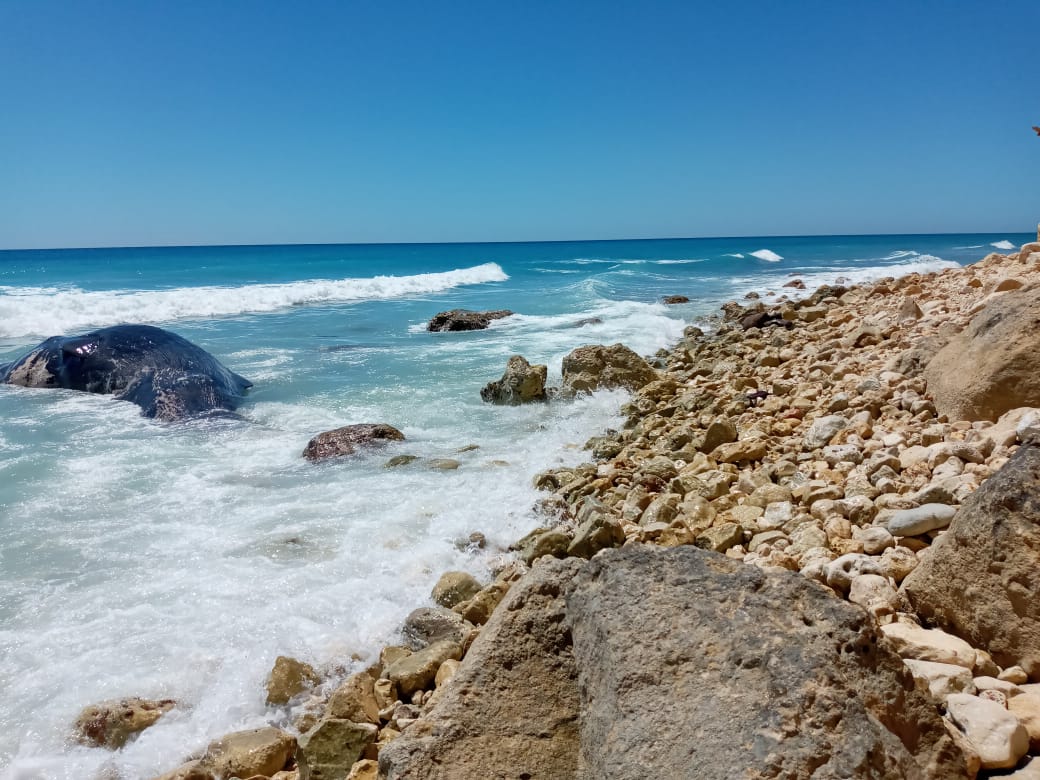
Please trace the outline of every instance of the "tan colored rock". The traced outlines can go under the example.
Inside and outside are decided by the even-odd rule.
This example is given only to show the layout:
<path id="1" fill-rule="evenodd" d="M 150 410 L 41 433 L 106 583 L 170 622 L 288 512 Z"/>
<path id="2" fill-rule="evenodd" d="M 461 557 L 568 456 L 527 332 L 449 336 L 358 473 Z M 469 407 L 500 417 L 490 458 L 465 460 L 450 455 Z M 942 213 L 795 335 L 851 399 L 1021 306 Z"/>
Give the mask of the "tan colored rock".
<path id="1" fill-rule="evenodd" d="M 999 666 L 1020 665 L 1033 680 L 1040 679 L 1040 579 L 1035 575 L 1040 568 L 1040 444 L 1026 444 L 992 477 L 962 505 L 948 531 L 935 541 L 917 569 L 903 581 L 902 590 L 924 622 L 942 627 L 990 653 Z"/>
<path id="2" fill-rule="evenodd" d="M 481 585 L 472 575 L 461 571 L 449 571 L 441 575 L 431 594 L 434 601 L 443 607 L 452 608 L 457 604 L 471 598 L 481 590 Z"/>
<path id="3" fill-rule="evenodd" d="M 976 654 L 973 648 L 963 640 L 937 629 L 927 629 L 911 624 L 899 622 L 882 626 L 881 631 L 893 645 L 897 653 L 903 658 L 954 664 L 970 670 L 974 667 Z"/>
<path id="4" fill-rule="evenodd" d="M 874 574 L 864 574 L 853 578 L 849 594 L 849 601 L 862 607 L 877 618 L 881 618 L 895 613 L 898 607 L 898 595 L 896 590 L 885 577 Z"/>
<path id="5" fill-rule="evenodd" d="M 344 780 L 351 771 L 355 763 L 362 758 L 365 749 L 376 741 L 378 729 L 375 725 L 368 723 L 361 724 L 343 719 L 325 718 L 300 737 L 297 759 L 306 777 L 312 780 Z"/>
<path id="6" fill-rule="evenodd" d="M 1009 712 L 1014 715 L 1025 728 L 1029 736 L 1031 750 L 1035 752 L 1040 750 L 1040 694 L 1022 694 L 1008 699 L 1007 705 Z"/>
<path id="7" fill-rule="evenodd" d="M 371 759 L 363 759 L 353 765 L 349 774 L 347 775 L 346 780 L 378 780 L 378 762 Z"/>
<path id="8" fill-rule="evenodd" d="M 1026 729 L 1013 714 L 994 702 L 967 694 L 952 694 L 947 699 L 947 710 L 952 721 L 962 730 L 978 751 L 983 769 L 1013 768 L 1029 750 L 1029 736 Z"/>
<path id="9" fill-rule="evenodd" d="M 283 705 L 289 702 L 292 698 L 313 687 L 319 682 L 319 678 L 314 668 L 308 664 L 286 656 L 278 656 L 266 683 L 268 705 Z"/>
<path id="10" fill-rule="evenodd" d="M 531 365 L 522 355 L 515 355 L 509 358 L 504 374 L 500 379 L 488 383 L 481 391 L 481 397 L 486 402 L 503 405 L 516 405 L 533 402 L 545 401 L 547 397 L 545 386 L 547 371 L 547 365 Z"/>
<path id="11" fill-rule="evenodd" d="M 573 778 L 577 771 L 578 739 L 578 692 L 569 632 L 563 624 L 564 609 L 563 590 L 583 561 L 574 559 L 541 561 L 512 588 L 472 646 L 450 685 L 442 688 L 434 708 L 379 751 L 380 769 L 389 780 L 487 780 L 500 777 Z"/>
<path id="12" fill-rule="evenodd" d="M 911 672 L 915 679 L 925 684 L 934 698 L 941 702 L 945 702 L 946 698 L 953 693 L 963 693 L 974 694 L 976 689 L 973 680 L 971 670 L 959 665 L 919 660 L 906 658 L 904 662 Z"/>
<path id="13" fill-rule="evenodd" d="M 230 733 L 211 743 L 197 765 L 198 770 L 210 772 L 218 776 L 247 778 L 257 775 L 270 776 L 286 767 L 296 750 L 296 738 L 272 726 Z"/>
<path id="14" fill-rule="evenodd" d="M 352 675 L 331 694 L 325 709 L 325 717 L 378 724 L 380 704 L 375 695 L 375 678 L 367 672 L 360 672 Z"/>
<path id="15" fill-rule="evenodd" d="M 735 463 L 760 460 L 765 457 L 767 450 L 766 442 L 760 440 L 744 440 L 720 445 L 711 452 L 711 456 L 720 463 Z"/>
<path id="16" fill-rule="evenodd" d="M 564 357 L 562 367 L 563 380 L 561 390 L 564 394 L 587 393 L 597 389 L 621 387 L 634 392 L 658 378 L 657 372 L 641 357 L 624 345 L 616 344 L 609 347 L 598 345 L 589 345 L 577 348 Z"/>
<path id="17" fill-rule="evenodd" d="M 150 700 L 138 698 L 127 698 L 103 702 L 86 707 L 79 715 L 74 725 L 74 730 L 79 741 L 87 745 L 116 749 L 121 748 L 142 731 L 151 726 L 177 704 L 174 700 Z"/>
<path id="18" fill-rule="evenodd" d="M 449 659 L 461 659 L 461 647 L 457 643 L 450 640 L 441 640 L 396 662 L 384 671 L 384 676 L 396 685 L 402 696 L 409 696 L 416 691 L 430 687 L 434 680 L 437 671 L 443 662 Z"/>
<path id="19" fill-rule="evenodd" d="M 938 352 L 925 369 L 924 375 L 938 411 L 953 420 L 995 420 L 1010 409 L 1027 406 L 1040 406 L 1040 352 L 1037 348 L 1035 316 L 1040 307 L 1040 286 L 1033 286 L 1004 294 L 992 302 L 973 318 L 967 327 Z"/>

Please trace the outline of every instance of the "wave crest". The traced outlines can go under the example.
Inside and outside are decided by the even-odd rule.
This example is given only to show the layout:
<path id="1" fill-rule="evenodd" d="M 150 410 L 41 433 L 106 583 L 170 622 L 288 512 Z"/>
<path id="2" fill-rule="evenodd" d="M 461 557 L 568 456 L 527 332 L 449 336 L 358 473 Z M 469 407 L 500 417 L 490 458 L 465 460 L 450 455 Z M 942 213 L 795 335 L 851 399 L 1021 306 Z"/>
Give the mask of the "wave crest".
<path id="1" fill-rule="evenodd" d="M 762 249 L 750 253 L 750 255 L 761 260 L 769 262 L 778 262 L 784 259 L 783 257 L 768 249 Z"/>
<path id="2" fill-rule="evenodd" d="M 281 284 L 256 284 L 233 287 L 193 287 L 164 290 L 123 290 L 89 291 L 75 289 L 0 287 L 0 337 L 41 336 L 66 333 L 90 327 L 103 327 L 126 322 L 155 323 L 271 312 L 302 305 L 391 299 L 409 295 L 435 293 L 461 286 L 508 280 L 508 276 L 496 262 L 439 273 L 332 280 L 310 280 Z"/>

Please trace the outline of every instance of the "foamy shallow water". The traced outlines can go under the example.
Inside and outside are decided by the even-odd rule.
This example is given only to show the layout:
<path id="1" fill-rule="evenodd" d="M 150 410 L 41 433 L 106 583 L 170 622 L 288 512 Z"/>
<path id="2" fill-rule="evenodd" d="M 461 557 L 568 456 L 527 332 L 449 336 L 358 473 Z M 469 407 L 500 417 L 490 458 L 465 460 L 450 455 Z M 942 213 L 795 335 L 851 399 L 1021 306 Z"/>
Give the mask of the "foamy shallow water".
<path id="1" fill-rule="evenodd" d="M 277 654 L 288 654 L 322 667 L 342 666 L 353 653 L 371 659 L 446 569 L 462 569 L 486 579 L 490 557 L 538 523 L 531 477 L 548 466 L 584 461 L 583 441 L 617 424 L 624 393 L 604 393 L 572 402 L 514 408 L 490 407 L 479 400 L 479 387 L 499 375 L 510 354 L 550 365 L 550 383 L 558 381 L 562 356 L 579 344 L 623 342 L 645 355 L 676 341 L 687 324 L 744 292 L 775 290 L 793 274 L 813 284 L 938 269 L 968 258 L 945 247 L 988 245 L 1002 236 L 968 240 L 959 235 L 941 244 L 871 237 L 851 246 L 772 240 L 537 246 L 405 248 L 393 263 L 343 266 L 335 248 L 249 253 L 235 265 L 219 250 L 161 254 L 150 284 L 134 289 L 142 259 L 63 256 L 50 265 L 34 255 L 24 268 L 0 258 L 0 364 L 51 333 L 151 318 L 203 346 L 256 384 L 238 419 L 163 425 L 141 418 L 134 405 L 85 394 L 0 387 L 0 773 L 5 778 L 149 777 L 174 767 L 186 754 L 226 731 L 288 721 L 288 713 L 264 706 L 264 681 Z M 179 707 L 116 754 L 69 743 L 69 726 L 84 705 L 122 696 L 175 698 Z M 381 421 L 401 427 L 408 440 L 362 458 L 313 466 L 299 456 L 312 435 L 346 423 Z M 422 326 L 435 311 L 452 308 L 512 308 L 519 313 L 480 333 L 430 334 Z M 456 471 L 382 467 L 387 458 L 402 453 L 461 461 Z M 454 543 L 475 530 L 488 535 L 488 551 L 469 552 Z M 658 298 L 675 292 L 690 295 L 692 303 L 666 308 Z M 782 260 L 764 263 L 752 255 L 765 245 Z"/>

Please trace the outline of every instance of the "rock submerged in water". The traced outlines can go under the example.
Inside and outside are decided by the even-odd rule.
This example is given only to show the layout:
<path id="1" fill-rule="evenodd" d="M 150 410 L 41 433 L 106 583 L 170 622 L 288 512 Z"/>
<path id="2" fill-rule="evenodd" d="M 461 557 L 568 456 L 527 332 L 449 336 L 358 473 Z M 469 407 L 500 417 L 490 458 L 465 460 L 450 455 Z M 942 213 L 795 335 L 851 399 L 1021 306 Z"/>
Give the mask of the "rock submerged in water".
<path id="1" fill-rule="evenodd" d="M 608 345 L 588 345 L 577 348 L 563 358 L 563 378 L 561 393 L 568 396 L 600 389 L 622 388 L 635 391 L 659 378 L 657 371 L 645 360 L 629 348 L 621 344 Z"/>
<path id="2" fill-rule="evenodd" d="M 322 433 L 311 439 L 302 454 L 307 460 L 314 461 L 354 454 L 359 447 L 396 441 L 402 441 L 406 438 L 399 430 L 387 424 L 380 423 L 376 424 L 360 424 L 350 425 Z"/>
<path id="3" fill-rule="evenodd" d="M 667 305 L 674 305 L 687 303 L 691 300 L 687 296 L 681 295 L 671 295 L 662 297 L 662 302 Z"/>
<path id="4" fill-rule="evenodd" d="M 175 700 L 150 700 L 138 698 L 128 698 L 98 703 L 85 708 L 77 718 L 74 727 L 78 740 L 84 744 L 112 749 L 119 749 L 133 739 L 142 731 L 156 723 L 163 715 L 175 706 Z"/>
<path id="5" fill-rule="evenodd" d="M 481 390 L 481 398 L 486 402 L 503 405 L 517 405 L 530 402 L 543 401 L 547 398 L 545 385 L 547 374 L 547 365 L 531 365 L 522 355 L 515 355 L 509 358 L 505 371 L 501 379 L 490 382 Z"/>
<path id="6" fill-rule="evenodd" d="M 431 332 L 454 332 L 480 330 L 486 329 L 492 321 L 510 316 L 514 313 L 509 310 L 475 311 L 459 309 L 437 313 L 428 323 L 427 330 Z"/>

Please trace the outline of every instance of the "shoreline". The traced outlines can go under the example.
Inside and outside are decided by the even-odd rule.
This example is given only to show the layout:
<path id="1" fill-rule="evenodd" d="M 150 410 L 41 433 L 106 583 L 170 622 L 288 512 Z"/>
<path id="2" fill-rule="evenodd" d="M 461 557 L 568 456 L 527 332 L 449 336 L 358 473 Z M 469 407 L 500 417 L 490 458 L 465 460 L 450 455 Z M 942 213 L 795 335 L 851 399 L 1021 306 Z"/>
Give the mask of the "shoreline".
<path id="1" fill-rule="evenodd" d="M 840 556 L 877 549 L 907 549 L 917 558 L 932 538 L 908 537 L 910 545 L 863 537 L 862 528 L 873 528 L 878 513 L 912 508 L 913 500 L 875 500 L 921 490 L 919 474 L 904 483 L 892 477 L 894 490 L 873 497 L 873 514 L 852 494 L 830 497 L 827 488 L 853 472 L 837 454 L 814 461 L 815 452 L 787 446 L 808 434 L 805 423 L 821 409 L 821 386 L 798 395 L 799 385 L 821 385 L 826 392 L 852 377 L 863 380 L 836 402 L 827 392 L 828 412 L 854 418 L 860 396 L 891 390 L 878 409 L 897 391 L 908 398 L 894 418 L 917 435 L 941 416 L 928 409 L 924 381 L 893 370 L 893 360 L 935 334 L 945 316 L 966 323 L 976 306 L 1010 269 L 1032 274 L 1037 270 L 992 253 L 978 263 L 956 269 L 853 286 L 834 295 L 809 292 L 799 301 L 770 302 L 781 310 L 773 328 L 741 328 L 739 321 L 761 304 L 731 306 L 719 328 L 708 337 L 692 326 L 680 342 L 666 351 L 661 377 L 635 393 L 627 406 L 628 422 L 621 432 L 591 439 L 596 460 L 573 469 L 555 469 L 538 476 L 545 485 L 557 484 L 542 506 L 556 509 L 558 522 L 542 531 L 572 537 L 590 519 L 584 509 L 590 497 L 615 519 L 623 536 L 604 547 L 646 542 L 662 547 L 689 545 L 711 549 L 760 568 L 795 570 L 826 581 L 826 555 L 806 566 L 792 551 L 801 542 L 783 530 L 784 522 L 764 529 L 772 504 L 814 507 L 822 500 L 832 503 L 799 519 L 819 527 L 806 552 L 823 547 Z M 353 674 L 332 696 L 350 687 L 355 702 L 346 711 L 372 720 L 371 700 L 377 703 L 375 730 L 365 729 L 362 750 L 350 778 L 377 777 L 375 763 L 381 748 L 425 719 L 449 685 L 438 669 L 460 661 L 449 648 L 408 702 L 377 695 L 377 684 L 404 656 L 391 645 L 382 652 L 379 669 Z M 461 623 L 462 614 L 484 622 L 523 572 L 516 566 L 462 601 L 458 625 L 448 626 L 462 659 L 481 629 Z M 1014 448 L 996 444 L 981 462 L 963 461 L 954 505 L 959 505 L 1006 462 Z M 783 492 L 756 483 L 754 464 L 783 463 L 782 472 L 812 465 L 809 482 L 827 483 Z M 414 657 L 445 639 L 444 611 L 418 609 L 430 625 L 405 624 L 416 636 Z M 865 447 L 873 436 L 872 420 L 854 420 L 827 440 L 827 447 Z M 986 428 L 951 424 L 940 441 L 975 441 Z M 806 355 L 793 350 L 791 340 L 818 347 L 832 341 L 837 329 L 842 331 L 839 343 Z M 714 430 L 698 417 L 733 418 L 734 432 Z M 892 430 L 893 447 L 907 449 L 913 437 Z M 907 299 L 913 299 L 920 315 L 898 319 Z M 536 530 L 518 542 L 522 558 L 540 533 Z M 899 614 L 890 604 L 875 608 L 879 619 Z M 873 386 L 861 387 L 872 376 L 899 374 Z M 882 327 L 866 322 L 877 315 L 895 320 Z M 700 477 L 709 471 L 721 474 L 713 486 Z M 706 447 L 702 436 L 721 436 L 716 446 Z M 163 778 L 187 777 L 182 767 Z M 852 357 L 831 360 L 836 352 L 852 352 Z M 271 773 L 280 780 L 305 775 Z M 789 373 L 775 378 L 765 390 L 765 376 Z M 717 458 L 717 446 L 734 445 Z M 687 407 L 676 399 L 692 395 Z M 910 566 L 903 554 L 896 565 Z M 832 512 L 841 500 L 852 503 Z M 815 490 L 814 501 L 802 502 Z"/>

